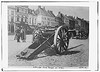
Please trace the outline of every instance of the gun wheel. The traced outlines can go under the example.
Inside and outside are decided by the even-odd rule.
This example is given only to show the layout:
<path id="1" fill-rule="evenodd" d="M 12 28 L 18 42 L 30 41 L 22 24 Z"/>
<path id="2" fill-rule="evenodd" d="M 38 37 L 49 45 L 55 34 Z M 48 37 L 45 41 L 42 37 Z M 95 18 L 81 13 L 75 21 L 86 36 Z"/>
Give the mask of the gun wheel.
<path id="1" fill-rule="evenodd" d="M 55 49 L 58 54 L 60 54 L 60 55 L 65 53 L 66 51 L 67 53 L 67 49 L 69 44 L 68 34 L 67 36 L 68 28 L 65 26 L 62 26 L 58 27 L 58 28 L 55 33 L 54 40 Z"/>

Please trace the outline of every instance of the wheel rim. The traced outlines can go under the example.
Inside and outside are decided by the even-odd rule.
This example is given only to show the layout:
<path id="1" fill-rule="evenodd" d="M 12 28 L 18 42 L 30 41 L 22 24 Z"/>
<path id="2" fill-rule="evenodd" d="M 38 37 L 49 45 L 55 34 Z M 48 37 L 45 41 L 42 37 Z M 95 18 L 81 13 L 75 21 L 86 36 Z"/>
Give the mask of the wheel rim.
<path id="1" fill-rule="evenodd" d="M 65 52 L 67 50 L 68 46 L 67 33 L 65 30 L 65 27 L 64 29 L 61 25 L 57 30 L 54 37 L 54 44 L 56 47 L 56 49 L 57 53 L 61 54 Z"/>

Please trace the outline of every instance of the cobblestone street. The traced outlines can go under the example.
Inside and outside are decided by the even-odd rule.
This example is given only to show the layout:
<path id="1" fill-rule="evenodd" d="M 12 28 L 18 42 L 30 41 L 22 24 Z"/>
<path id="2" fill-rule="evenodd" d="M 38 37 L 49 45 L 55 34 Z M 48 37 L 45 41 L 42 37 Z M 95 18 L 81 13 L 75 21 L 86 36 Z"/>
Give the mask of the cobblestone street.
<path id="1" fill-rule="evenodd" d="M 9 39 L 8 44 L 8 54 L 9 52 L 8 57 L 8 65 L 11 66 L 56 66 L 69 67 L 76 66 L 74 67 L 81 66 L 88 66 L 89 50 L 89 44 L 88 40 L 89 42 L 88 38 L 87 40 L 70 39 L 69 45 L 68 49 L 69 47 L 69 52 L 65 55 L 57 55 L 54 53 L 56 52 L 48 48 L 43 52 L 45 53 L 40 53 L 38 56 L 38 58 L 28 61 L 26 60 L 17 59 L 16 56 L 18 54 L 31 44 L 32 40 L 32 35 L 27 35 L 26 40 L 26 42 L 22 42 L 18 43 L 16 42 L 18 41 L 14 40 L 14 35 L 10 35 L 8 39 Z"/>

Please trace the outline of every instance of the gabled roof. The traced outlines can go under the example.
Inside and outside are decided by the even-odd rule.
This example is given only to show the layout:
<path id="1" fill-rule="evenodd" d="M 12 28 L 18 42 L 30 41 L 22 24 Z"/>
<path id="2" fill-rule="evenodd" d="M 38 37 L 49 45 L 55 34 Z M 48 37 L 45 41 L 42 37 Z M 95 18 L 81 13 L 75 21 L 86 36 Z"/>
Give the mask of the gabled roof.
<path id="1" fill-rule="evenodd" d="M 28 9 L 28 14 L 36 15 L 34 11 L 35 10 Z"/>
<path id="2" fill-rule="evenodd" d="M 65 19 L 66 18 L 70 20 L 74 20 L 76 19 L 72 16 L 69 16 L 65 15 Z"/>
<path id="3" fill-rule="evenodd" d="M 64 18 L 64 15 L 60 12 L 59 11 L 57 17 L 62 18 Z"/>
<path id="4" fill-rule="evenodd" d="M 39 6 L 38 7 L 38 8 L 35 12 L 36 15 L 42 15 L 47 16 L 45 11 Z"/>
<path id="5" fill-rule="evenodd" d="M 52 11 L 49 11 L 48 9 L 48 13 L 51 17 L 55 17 L 55 16 Z"/>
<path id="6" fill-rule="evenodd" d="M 34 10 L 32 10 L 32 14 L 35 15 L 36 15 Z"/>
<path id="7" fill-rule="evenodd" d="M 81 20 L 81 18 L 77 18 L 79 17 L 75 18 Z"/>
<path id="8" fill-rule="evenodd" d="M 30 9 L 28 9 L 28 14 L 32 14 L 32 10 Z"/>
<path id="9" fill-rule="evenodd" d="M 46 11 L 45 8 L 41 8 L 41 6 L 38 6 L 38 8 L 35 12 L 36 15 L 40 15 L 38 14 L 51 17 L 55 17 L 55 15 L 51 12 L 53 11 L 48 11 L 50 10 Z"/>

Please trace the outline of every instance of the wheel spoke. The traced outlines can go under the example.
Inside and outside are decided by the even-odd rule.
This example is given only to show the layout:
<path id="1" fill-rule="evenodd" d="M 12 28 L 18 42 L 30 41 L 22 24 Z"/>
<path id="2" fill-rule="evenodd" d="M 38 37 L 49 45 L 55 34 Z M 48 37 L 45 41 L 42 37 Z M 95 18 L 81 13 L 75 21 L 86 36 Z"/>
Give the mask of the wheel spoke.
<path id="1" fill-rule="evenodd" d="M 65 42 L 66 38 L 65 34 L 66 36 L 65 30 L 63 30 L 61 29 L 58 34 L 58 37 L 61 39 L 59 40 L 63 42 L 59 42 L 64 44 L 62 45 L 59 44 L 60 48 L 60 52 L 62 52 L 62 50 L 66 50 L 68 46 L 66 46 L 66 40 Z M 64 41 L 64 39 L 65 39 L 65 40 Z M 68 44 L 67 43 L 67 45 L 68 45 Z M 63 48 L 62 49 L 62 47 L 63 47 Z"/>
<path id="2" fill-rule="evenodd" d="M 63 39 L 63 30 L 61 28 L 61 36 Z"/>
<path id="3" fill-rule="evenodd" d="M 58 35 L 61 39 L 62 38 L 62 34 L 60 30 L 59 32 Z"/>
<path id="4" fill-rule="evenodd" d="M 67 48 L 67 47 L 64 41 L 63 42 L 65 47 Z"/>
<path id="5" fill-rule="evenodd" d="M 56 40 L 57 42 L 55 43 L 57 43 L 61 40 L 58 38 Z"/>
<path id="6" fill-rule="evenodd" d="M 68 41 L 67 38 L 68 38 L 67 34 L 67 30 L 65 28 L 61 27 L 59 27 L 55 35 L 55 45 L 58 47 L 56 48 L 59 54 L 63 54 L 67 49 L 68 45 Z"/>
<path id="7" fill-rule="evenodd" d="M 61 47 L 59 47 L 60 53 L 61 51 Z"/>

